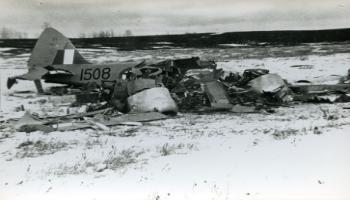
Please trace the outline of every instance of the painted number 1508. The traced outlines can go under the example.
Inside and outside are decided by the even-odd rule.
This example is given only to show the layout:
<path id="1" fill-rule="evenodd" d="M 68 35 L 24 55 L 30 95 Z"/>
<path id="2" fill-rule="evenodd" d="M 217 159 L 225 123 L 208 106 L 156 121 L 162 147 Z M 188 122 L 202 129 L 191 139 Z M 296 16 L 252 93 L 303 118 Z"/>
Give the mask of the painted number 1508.
<path id="1" fill-rule="evenodd" d="M 85 69 L 81 69 L 80 78 L 80 80 L 90 80 L 92 79 L 97 80 L 102 78 L 103 79 L 109 79 L 110 77 L 110 73 L 111 69 L 109 68 L 102 68 L 104 69 L 96 68 L 83 68 Z"/>

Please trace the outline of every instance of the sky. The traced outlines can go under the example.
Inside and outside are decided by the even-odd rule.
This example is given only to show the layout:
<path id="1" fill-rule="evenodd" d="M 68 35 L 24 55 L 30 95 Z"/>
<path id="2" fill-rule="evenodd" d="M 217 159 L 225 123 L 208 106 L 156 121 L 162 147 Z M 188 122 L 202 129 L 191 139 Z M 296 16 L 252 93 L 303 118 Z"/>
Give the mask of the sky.
<path id="1" fill-rule="evenodd" d="M 27 32 L 29 37 L 37 37 L 42 30 L 43 23 L 47 22 L 53 27 L 70 37 L 76 37 L 84 33 L 90 33 L 105 30 L 113 30 L 115 34 L 122 34 L 127 30 L 131 30 L 134 35 L 169 34 L 174 34 L 200 32 L 256 31 L 263 30 L 306 30 L 337 28 L 350 28 L 350 0 L 0 0 L 0 25 L 21 32 Z"/>

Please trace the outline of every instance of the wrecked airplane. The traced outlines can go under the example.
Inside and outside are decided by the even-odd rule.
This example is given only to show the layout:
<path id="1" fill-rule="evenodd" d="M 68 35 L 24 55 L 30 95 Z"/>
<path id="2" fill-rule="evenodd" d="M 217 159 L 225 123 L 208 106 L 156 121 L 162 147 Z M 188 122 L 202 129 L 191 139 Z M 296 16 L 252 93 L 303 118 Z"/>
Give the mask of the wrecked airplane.
<path id="1" fill-rule="evenodd" d="M 134 111 L 155 111 L 171 113 L 176 113 L 178 109 L 167 88 L 174 88 L 189 69 L 215 68 L 216 64 L 212 61 L 205 61 L 201 60 L 197 57 L 171 60 L 155 61 L 125 62 L 106 64 L 93 64 L 86 60 L 77 50 L 69 39 L 53 28 L 46 28 L 42 33 L 36 43 L 28 62 L 28 73 L 21 75 L 8 78 L 7 86 L 9 89 L 19 80 L 33 80 L 39 93 L 43 93 L 41 82 L 43 80 L 48 83 L 57 83 L 75 87 L 81 87 L 85 94 L 77 95 L 77 99 L 81 99 L 80 103 L 86 103 L 84 97 L 88 101 L 97 97 L 103 97 L 118 109 L 123 112 Z M 96 95 L 95 89 L 99 90 L 103 95 Z M 136 106 L 135 103 L 150 102 Z"/>
<path id="2" fill-rule="evenodd" d="M 201 66 L 213 64 L 212 62 L 207 63 L 200 61 L 198 57 L 186 59 L 168 60 L 156 62 L 145 63 L 145 61 L 137 62 L 124 62 L 105 64 L 93 64 L 86 60 L 77 50 L 70 40 L 53 28 L 46 28 L 42 33 L 36 43 L 28 62 L 28 73 L 22 75 L 10 77 L 8 78 L 7 87 L 10 89 L 17 81 L 17 79 L 35 81 L 38 91 L 42 91 L 40 80 L 42 79 L 49 83 L 56 83 L 79 86 L 94 83 L 100 86 L 115 84 L 118 80 L 137 78 L 141 76 L 145 76 L 149 77 L 156 76 L 162 73 L 172 74 L 183 73 L 191 68 L 204 68 Z M 135 76 L 131 77 L 131 72 Z M 176 70 L 180 68 L 180 72 Z"/>
<path id="3" fill-rule="evenodd" d="M 84 107 L 83 113 L 93 116 L 97 113 L 106 115 L 105 109 L 109 110 L 109 116 L 113 116 L 110 111 L 120 114 L 150 113 L 155 112 L 166 114 L 175 114 L 179 112 L 190 112 L 223 111 L 235 113 L 253 113 L 262 111 L 273 112 L 271 107 L 284 105 L 297 101 L 307 102 L 314 101 L 314 97 L 322 93 L 337 92 L 342 91 L 344 95 L 349 90 L 349 84 L 327 85 L 290 85 L 277 74 L 270 74 L 268 69 L 247 69 L 241 74 L 231 72 L 227 74 L 221 69 L 217 69 L 216 62 L 209 60 L 202 60 L 196 57 L 157 61 L 123 62 L 111 64 L 93 64 L 88 61 L 79 53 L 70 40 L 53 28 L 46 28 L 39 38 L 33 50 L 28 63 L 28 73 L 8 78 L 7 87 L 11 88 L 19 79 L 34 81 L 39 92 L 43 92 L 40 79 L 50 83 L 58 83 L 68 85 L 64 87 L 54 87 L 50 89 L 50 94 L 73 96 L 74 102 L 69 106 L 74 107 Z M 349 96 L 343 95 L 336 101 L 349 101 Z M 82 119 L 87 117 L 79 112 L 72 116 Z M 88 123 L 83 126 L 90 126 L 94 121 L 88 118 Z M 43 124 L 34 124 L 37 128 Z M 101 129 L 107 129 L 101 125 L 98 125 Z M 111 122 L 102 121 L 105 125 Z M 66 112 L 70 116 L 72 112 Z"/>
<path id="4" fill-rule="evenodd" d="M 81 88 L 81 92 L 75 96 L 79 104 L 96 103 L 100 101 L 106 101 L 120 112 L 148 112 L 155 111 L 165 113 L 175 113 L 179 110 L 183 111 L 200 110 L 206 110 L 229 111 L 237 103 L 234 96 L 230 96 L 229 92 L 233 88 L 226 85 L 236 86 L 253 95 L 253 99 L 264 94 L 274 95 L 281 99 L 288 90 L 283 83 L 282 79 L 276 75 L 268 75 L 268 70 L 262 69 L 256 69 L 246 70 L 241 78 L 233 85 L 234 77 L 221 79 L 224 73 L 221 69 L 216 69 L 217 65 L 214 61 L 202 60 L 197 57 L 170 60 L 156 61 L 124 62 L 108 64 L 93 64 L 86 60 L 77 50 L 68 38 L 53 28 L 46 28 L 40 36 L 33 50 L 28 63 L 28 73 L 8 78 L 7 87 L 11 88 L 19 79 L 34 81 L 39 93 L 43 91 L 40 80 L 50 83 L 58 83 Z M 265 91 L 270 83 L 278 83 L 274 91 Z M 263 82 L 264 88 L 259 88 Z M 54 89 L 62 93 L 60 89 Z"/>

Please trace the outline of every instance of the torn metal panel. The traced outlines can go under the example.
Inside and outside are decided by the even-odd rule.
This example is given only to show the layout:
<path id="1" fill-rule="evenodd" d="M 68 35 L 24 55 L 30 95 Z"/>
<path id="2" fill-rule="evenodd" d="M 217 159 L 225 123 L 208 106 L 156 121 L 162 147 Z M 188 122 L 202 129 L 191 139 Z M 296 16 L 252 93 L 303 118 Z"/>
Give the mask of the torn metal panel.
<path id="1" fill-rule="evenodd" d="M 277 74 L 266 74 L 252 80 L 247 84 L 255 91 L 262 94 L 262 93 L 267 92 L 275 93 L 277 92 L 286 86 L 286 85 L 283 79 Z"/>
<path id="2" fill-rule="evenodd" d="M 76 102 L 76 96 L 74 95 L 66 95 L 62 96 L 49 96 L 47 97 L 48 101 L 56 105 L 70 105 L 75 102 Z"/>
<path id="3" fill-rule="evenodd" d="M 135 67 L 132 69 L 132 73 L 134 74 L 136 78 L 154 78 L 160 75 L 160 74 L 164 71 L 160 68 L 149 66 L 144 66 L 140 67 Z"/>
<path id="4" fill-rule="evenodd" d="M 269 74 L 269 70 L 265 69 L 261 69 L 258 68 L 254 69 L 246 69 L 243 73 L 242 77 L 239 81 L 238 86 L 242 86 L 247 84 L 250 81 L 263 75 Z"/>
<path id="5" fill-rule="evenodd" d="M 104 114 L 109 112 L 113 110 L 113 108 L 106 108 L 104 109 L 98 110 L 89 112 L 73 114 L 71 114 L 63 116 L 55 116 L 49 117 L 50 121 L 50 123 L 54 123 L 61 120 L 72 119 L 82 118 L 84 117 L 93 116 L 99 114 Z"/>
<path id="6" fill-rule="evenodd" d="M 47 121 L 38 119 L 28 112 L 24 112 L 26 113 L 16 122 L 13 125 L 14 128 L 19 131 L 29 132 L 38 131 L 39 131 L 49 132 L 54 131 L 50 129 L 50 127 L 43 125 L 48 122 Z"/>
<path id="7" fill-rule="evenodd" d="M 129 122 L 120 122 L 119 126 L 120 125 L 133 126 L 141 126 L 144 124 L 141 122 L 133 122 L 127 121 Z"/>
<path id="8" fill-rule="evenodd" d="M 318 84 L 320 85 L 291 85 L 289 86 L 292 91 L 298 94 L 310 94 L 314 93 L 319 94 L 324 94 L 334 92 L 350 92 L 350 84 L 346 84 L 322 85 Z"/>
<path id="9" fill-rule="evenodd" d="M 16 129 L 23 125 L 28 124 L 44 124 L 44 121 L 41 120 L 35 117 L 27 111 L 26 111 L 22 117 L 14 124 L 14 128 L 16 128 Z"/>
<path id="10" fill-rule="evenodd" d="M 309 103 L 331 103 L 329 104 L 333 103 L 333 101 L 327 97 L 320 96 L 316 95 L 296 95 L 293 100 L 295 101 L 299 101 Z"/>
<path id="11" fill-rule="evenodd" d="M 100 130 L 107 131 L 111 130 L 105 125 L 103 123 L 97 122 L 91 119 L 89 119 L 85 117 L 84 116 L 84 120 L 93 126 Z"/>
<path id="12" fill-rule="evenodd" d="M 24 99 L 31 98 L 37 97 L 36 96 L 35 92 L 31 91 L 27 90 L 29 91 L 16 91 L 12 93 L 9 94 L 9 96 L 12 96 L 22 98 Z"/>
<path id="13" fill-rule="evenodd" d="M 169 117 L 165 115 L 157 112 L 148 112 L 146 113 L 133 113 L 125 114 L 113 117 L 108 118 L 110 119 L 105 119 L 101 118 L 97 119 L 95 118 L 94 120 L 90 119 L 90 123 L 87 123 L 86 121 L 55 124 L 54 123 L 53 128 L 58 131 L 67 131 L 81 129 L 92 128 L 96 127 L 100 130 L 102 130 L 106 131 L 110 130 L 107 126 L 125 125 L 132 126 L 139 126 L 143 124 L 140 122 L 148 122 L 158 120 L 166 119 Z"/>
<path id="14" fill-rule="evenodd" d="M 184 58 L 171 60 L 167 60 L 155 63 L 148 64 L 151 66 L 158 67 L 159 67 L 168 72 L 173 72 L 183 74 L 185 74 L 187 70 L 192 69 L 199 69 L 208 68 L 215 69 L 217 64 L 213 61 L 208 61 L 202 60 L 198 57 L 192 57 L 190 58 Z"/>
<path id="15" fill-rule="evenodd" d="M 252 80 L 248 83 L 252 90 L 260 94 L 268 95 L 274 97 L 283 101 L 289 101 L 290 99 L 291 98 L 287 98 L 290 91 L 287 85 L 283 79 L 277 74 L 266 74 Z"/>
<path id="16" fill-rule="evenodd" d="M 334 100 L 334 102 L 341 103 L 343 103 L 350 102 L 350 96 L 346 95 L 347 94 L 342 94 Z"/>
<path id="17" fill-rule="evenodd" d="M 170 94 L 168 89 L 164 87 L 155 87 L 157 88 L 153 88 L 142 91 L 127 98 L 128 107 L 129 107 L 131 111 L 136 112 L 158 112 L 165 113 L 169 112 L 170 113 L 177 113 L 178 109 L 178 108 L 175 102 L 172 98 Z"/>
<path id="18" fill-rule="evenodd" d="M 69 131 L 81 129 L 92 128 L 93 125 L 89 124 L 85 122 L 71 122 L 69 123 L 64 123 L 54 124 L 53 127 L 56 131 Z"/>
<path id="19" fill-rule="evenodd" d="M 210 104 L 201 82 L 193 77 L 187 77 L 178 82 L 178 83 L 176 87 L 171 90 L 172 96 L 176 102 L 180 110 L 187 112 L 189 111 L 198 110 L 200 107 L 205 106 L 210 106 Z"/>
<path id="20" fill-rule="evenodd" d="M 222 70 L 203 68 L 205 69 L 191 69 L 186 72 L 185 76 L 187 77 L 191 77 L 201 81 L 202 82 L 210 82 L 218 80 L 219 78 L 223 73 L 223 71 Z"/>
<path id="21" fill-rule="evenodd" d="M 54 87 L 50 87 L 47 93 L 47 94 L 52 95 L 60 96 L 67 95 L 68 93 L 68 88 L 64 86 L 56 86 Z"/>
<path id="22" fill-rule="evenodd" d="M 153 79 L 146 79 L 140 78 L 128 82 L 127 85 L 128 94 L 131 95 L 132 95 L 143 90 L 152 88 L 156 87 L 156 81 Z"/>
<path id="23" fill-rule="evenodd" d="M 204 84 L 205 91 L 209 99 L 211 107 L 219 108 L 224 109 L 231 109 L 232 107 L 229 100 L 223 87 L 219 82 L 215 81 L 211 82 L 208 82 Z"/>
<path id="24" fill-rule="evenodd" d="M 231 110 L 231 112 L 236 113 L 259 113 L 260 111 L 255 108 L 257 107 L 251 106 L 245 106 L 237 104 L 238 105 L 234 105 Z"/>
<path id="25" fill-rule="evenodd" d="M 49 126 L 38 124 L 27 124 L 23 125 L 17 129 L 17 131 L 22 132 L 31 133 L 29 132 L 41 131 L 45 133 L 47 133 L 55 131 L 55 129 Z"/>
<path id="26" fill-rule="evenodd" d="M 167 119 L 168 117 L 168 116 L 161 113 L 155 112 L 147 112 L 143 113 L 130 113 L 114 117 L 113 117 L 108 120 L 101 121 L 104 125 L 109 126 L 121 124 L 123 124 L 126 122 L 148 122 L 158 120 Z"/>
<path id="27" fill-rule="evenodd" d="M 225 71 L 223 75 L 220 79 L 225 85 L 230 86 L 238 85 L 240 80 L 242 79 L 241 75 L 238 73 L 230 72 L 227 74 L 225 74 Z"/>
<path id="28" fill-rule="evenodd" d="M 95 103 L 99 102 L 101 97 L 101 93 L 99 92 L 83 92 L 85 93 L 80 93 L 75 95 L 76 97 L 76 103 L 81 104 L 91 103 Z"/>

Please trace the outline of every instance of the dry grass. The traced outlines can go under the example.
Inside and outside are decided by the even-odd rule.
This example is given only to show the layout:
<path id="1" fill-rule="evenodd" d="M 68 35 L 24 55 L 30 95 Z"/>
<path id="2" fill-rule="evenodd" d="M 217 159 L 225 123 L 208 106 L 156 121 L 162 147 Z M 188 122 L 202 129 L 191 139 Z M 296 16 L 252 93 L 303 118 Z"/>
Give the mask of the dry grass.
<path id="1" fill-rule="evenodd" d="M 190 151 L 188 150 L 193 150 L 197 149 L 195 145 L 191 143 L 186 144 L 182 143 L 169 145 L 170 144 L 166 143 L 160 147 L 158 147 L 158 152 L 159 152 L 161 156 L 168 156 L 172 154 L 186 154 Z"/>
<path id="2" fill-rule="evenodd" d="M 63 150 L 68 149 L 69 144 L 65 142 L 46 142 L 39 140 L 35 141 L 31 141 L 29 140 L 25 142 L 23 142 L 17 146 L 18 151 L 16 154 L 16 158 L 36 157 L 40 157 L 38 156 L 53 154 L 59 151 Z"/>
<path id="3" fill-rule="evenodd" d="M 274 133 L 272 135 L 275 139 L 280 140 L 285 139 L 291 136 L 295 136 L 298 135 L 299 131 L 300 130 L 295 129 L 287 128 L 289 129 L 281 130 L 274 130 Z"/>

